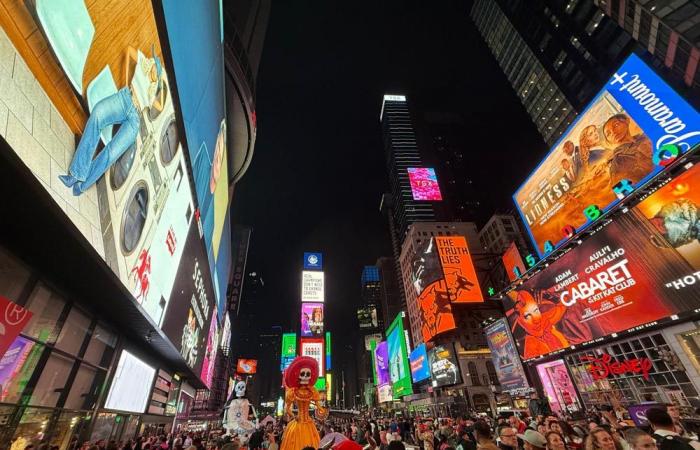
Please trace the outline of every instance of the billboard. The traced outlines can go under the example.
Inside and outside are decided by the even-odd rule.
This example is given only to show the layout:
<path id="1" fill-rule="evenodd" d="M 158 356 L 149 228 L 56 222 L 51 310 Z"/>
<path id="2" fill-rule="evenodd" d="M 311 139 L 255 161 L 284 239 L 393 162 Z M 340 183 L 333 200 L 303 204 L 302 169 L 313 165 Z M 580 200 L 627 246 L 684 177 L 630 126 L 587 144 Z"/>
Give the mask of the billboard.
<path id="1" fill-rule="evenodd" d="M 211 388 L 215 365 L 216 357 L 219 346 L 219 332 L 217 318 L 217 311 L 214 309 L 211 319 L 202 367 L 200 377 L 207 387 Z"/>
<path id="2" fill-rule="evenodd" d="M 693 310 L 700 303 L 700 293 L 695 289 L 676 289 L 676 281 L 683 280 L 697 270 L 664 236 L 651 221 L 647 220 L 639 210 L 635 209 L 622 215 L 590 237 L 580 245 L 508 293 L 505 306 L 514 338 L 523 359 L 529 359 L 661 320 L 673 315 Z M 667 215 L 669 227 L 674 220 L 683 221 L 684 214 Z"/>
<path id="3" fill-rule="evenodd" d="M 152 1 L 117 1 L 104 8 L 93 2 L 21 2 L 12 10 L 18 20 L 37 33 L 20 34 L 5 20 L 0 45 L 7 50 L 5 57 L 24 69 L 5 77 L 0 109 L 9 111 L 2 136 L 82 236 L 110 268 L 132 296 L 123 298 L 137 305 L 179 348 L 187 313 L 172 304 L 189 305 L 197 291 L 181 282 L 178 276 L 186 260 L 196 254 L 202 282 L 212 284 L 199 290 L 207 292 L 213 305 L 217 297 L 212 282 L 218 278 L 218 267 L 228 272 L 225 254 L 213 260 L 218 266 L 210 268 L 208 237 L 196 232 L 199 249 L 189 245 L 190 256 L 186 254 L 192 228 L 198 229 L 197 212 L 204 208 L 193 189 L 189 173 L 198 174 L 185 157 L 189 141 L 205 141 L 189 134 L 188 113 L 190 104 L 179 104 L 189 93 L 177 92 L 172 70 L 181 70 L 179 61 L 184 58 L 200 80 L 210 80 L 220 75 L 212 73 L 202 77 L 201 69 L 217 62 L 222 69 L 221 43 L 202 38 L 186 47 L 175 44 L 178 38 L 206 33 L 198 20 L 181 11 L 167 15 L 160 29 L 155 20 Z M 215 82 L 214 102 L 203 102 L 202 110 L 215 107 L 220 113 L 212 122 L 212 145 L 218 138 L 223 116 L 224 86 Z M 211 314 L 200 311 L 199 332 L 206 338 Z M 185 28 L 170 36 L 172 18 L 189 21 Z M 207 65 L 197 64 L 199 52 L 211 50 L 212 56 Z M 197 375 L 204 351 L 187 362 Z M 166 321 L 182 321 L 178 329 L 166 331 Z M 219 30 L 218 3 L 212 12 Z M 185 131 L 178 126 L 177 116 L 184 118 Z M 230 246 L 222 242 L 219 246 L 224 254 Z M 217 216 L 219 221 L 228 217 L 225 210 Z M 198 18 L 211 8 L 200 8 Z M 222 188 L 229 192 L 226 179 Z M 216 49 L 203 48 L 215 44 Z"/>
<path id="4" fill-rule="evenodd" d="M 399 398 L 413 393 L 410 366 L 408 359 L 408 348 L 404 331 L 403 322 L 403 313 L 399 313 L 386 332 L 387 338 L 387 348 L 390 379 L 394 398 Z"/>
<path id="5" fill-rule="evenodd" d="M 446 286 L 449 297 L 451 303 L 466 303 L 483 302 L 483 298 L 466 239 L 464 236 L 439 236 L 434 238 L 442 269 L 444 284 Z"/>
<path id="6" fill-rule="evenodd" d="M 429 362 L 425 344 L 423 342 L 410 353 L 409 358 L 412 379 L 415 384 L 431 377 Z"/>
<path id="7" fill-rule="evenodd" d="M 142 413 L 145 411 L 150 396 L 150 392 L 156 369 L 147 364 L 124 349 L 120 356 L 119 362 L 114 374 L 104 407 L 106 409 Z"/>
<path id="8" fill-rule="evenodd" d="M 372 328 L 378 328 L 378 321 L 377 308 L 374 306 L 369 306 L 357 309 L 357 316 L 359 324 L 359 328 L 363 329 Z"/>
<path id="9" fill-rule="evenodd" d="M 391 384 L 384 384 L 377 387 L 378 398 L 378 402 L 381 403 L 389 402 L 393 400 L 392 389 Z"/>
<path id="10" fill-rule="evenodd" d="M 442 198 L 438 183 L 436 174 L 434 168 L 407 168 L 413 199 L 419 201 L 441 201 Z"/>
<path id="11" fill-rule="evenodd" d="M 294 333 L 285 333 L 282 335 L 281 346 L 281 353 L 280 370 L 283 371 L 289 366 L 297 354 L 297 335 Z"/>
<path id="12" fill-rule="evenodd" d="M 568 239 L 571 227 L 580 231 L 600 216 L 599 211 L 606 211 L 619 202 L 617 192 L 627 192 L 642 185 L 661 171 L 678 156 L 700 143 L 700 115 L 633 53 L 622 65 L 586 109 L 581 113 L 540 164 L 514 195 L 514 200 L 535 246 L 540 254 L 547 253 Z"/>
<path id="13" fill-rule="evenodd" d="M 320 271 L 306 271 L 302 271 L 302 283 L 301 302 L 324 302 L 324 272 Z"/>
<path id="14" fill-rule="evenodd" d="M 508 277 L 511 282 L 515 281 L 519 277 L 526 272 L 525 266 L 515 242 L 513 240 L 502 256 L 502 261 Z"/>
<path id="15" fill-rule="evenodd" d="M 322 253 L 316 252 L 304 252 L 304 261 L 303 266 L 304 270 L 323 270 L 323 257 Z"/>
<path id="16" fill-rule="evenodd" d="M 257 360 L 253 359 L 237 359 L 236 372 L 240 374 L 255 374 L 257 371 Z"/>
<path id="17" fill-rule="evenodd" d="M 326 370 L 328 371 L 332 369 L 331 359 L 331 333 L 328 331 L 326 331 L 325 336 L 325 341 L 326 363 Z"/>
<path id="18" fill-rule="evenodd" d="M 372 333 L 374 334 L 365 335 L 364 338 L 365 345 L 365 349 L 369 351 L 371 348 L 371 342 L 374 341 L 378 343 L 379 342 L 383 339 L 383 335 L 380 333 Z"/>
<path id="19" fill-rule="evenodd" d="M 504 391 L 511 393 L 522 393 L 529 390 L 529 384 L 522 366 L 518 352 L 512 339 L 506 318 L 502 318 L 485 328 L 484 331 L 491 354 L 492 359 L 499 382 Z"/>
<path id="20" fill-rule="evenodd" d="M 454 352 L 454 348 L 452 343 L 441 345 L 437 345 L 428 351 L 431 376 L 433 386 L 437 387 L 448 386 L 461 383 L 462 379 L 458 362 Z"/>
<path id="21" fill-rule="evenodd" d="M 549 404 L 553 412 L 557 415 L 571 414 L 582 410 L 582 406 L 572 380 L 570 376 L 563 360 L 559 359 L 550 362 L 537 365 L 537 372 L 540 378 L 546 396 Z"/>
<path id="22" fill-rule="evenodd" d="M 324 303 L 301 303 L 301 337 L 323 337 L 324 329 Z"/>
<path id="23" fill-rule="evenodd" d="M 319 377 L 323 377 L 325 374 L 324 366 L 325 356 L 326 356 L 323 348 L 324 342 L 324 338 L 300 338 L 300 356 L 308 356 L 314 358 L 318 362 L 319 368 Z"/>
<path id="24" fill-rule="evenodd" d="M 389 364 L 388 347 L 386 341 L 382 341 L 377 344 L 375 349 L 374 360 L 375 368 L 377 379 L 377 386 L 390 385 L 391 381 L 389 371 Z"/>

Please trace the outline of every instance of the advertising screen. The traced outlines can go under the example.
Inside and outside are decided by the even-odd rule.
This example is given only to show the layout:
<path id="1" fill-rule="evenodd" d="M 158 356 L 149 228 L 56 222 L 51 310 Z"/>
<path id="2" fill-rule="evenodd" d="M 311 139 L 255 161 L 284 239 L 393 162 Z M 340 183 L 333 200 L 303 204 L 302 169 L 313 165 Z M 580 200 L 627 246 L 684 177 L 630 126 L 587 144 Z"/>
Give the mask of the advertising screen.
<path id="1" fill-rule="evenodd" d="M 425 345 L 423 342 L 410 353 L 409 357 L 412 379 L 414 384 L 427 379 L 431 376 L 428 358 Z"/>
<path id="2" fill-rule="evenodd" d="M 378 320 L 377 309 L 373 305 L 368 307 L 364 307 L 357 310 L 357 315 L 360 329 L 374 328 L 378 328 Z"/>
<path id="3" fill-rule="evenodd" d="M 224 312 L 225 315 L 221 331 L 220 344 L 223 347 L 230 347 L 231 341 L 231 324 L 228 312 Z"/>
<path id="4" fill-rule="evenodd" d="M 574 413 L 582 409 L 580 401 L 574 385 L 563 360 L 559 359 L 550 362 L 537 365 L 537 372 L 540 378 L 546 396 L 550 406 L 555 414 L 561 415 Z"/>
<path id="5" fill-rule="evenodd" d="M 325 334 L 325 341 L 326 363 L 326 371 L 328 371 L 332 369 L 331 358 L 332 353 L 331 352 L 331 333 L 327 331 Z"/>
<path id="6" fill-rule="evenodd" d="M 491 354 L 492 359 L 499 382 L 504 391 L 511 393 L 523 393 L 529 389 L 529 384 L 522 366 L 518 352 L 511 337 L 507 321 L 503 318 L 498 320 L 484 329 L 484 331 Z"/>
<path id="7" fill-rule="evenodd" d="M 538 274 L 529 279 L 508 294 L 505 305 L 513 335 L 523 359 L 529 359 L 650 323 L 696 308 L 700 301 L 700 293 L 695 289 L 677 289 L 673 283 L 696 271 L 686 258 L 667 241 L 657 228 L 661 222 L 656 221 L 656 227 L 636 209 L 620 216 Z"/>
<path id="8" fill-rule="evenodd" d="M 387 347 L 390 379 L 392 386 L 393 398 L 399 398 L 413 393 L 412 388 L 411 372 L 408 357 L 407 345 L 404 330 L 402 313 L 400 313 L 392 323 L 387 331 Z"/>
<path id="9" fill-rule="evenodd" d="M 300 338 L 300 352 L 301 356 L 308 356 L 313 358 L 319 363 L 319 378 L 325 375 L 324 365 L 325 357 L 323 346 L 324 340 L 321 338 Z"/>
<path id="10" fill-rule="evenodd" d="M 372 333 L 374 334 L 365 335 L 364 339 L 365 343 L 365 348 L 366 350 L 370 350 L 372 341 L 379 342 L 383 339 L 383 335 L 380 333 Z"/>
<path id="11" fill-rule="evenodd" d="M 451 303 L 466 303 L 483 302 L 484 299 L 482 295 L 474 266 L 472 261 L 467 243 L 466 238 L 462 236 L 446 236 L 434 238 L 442 268 L 443 278 L 443 282 L 447 289 L 449 297 Z"/>
<path id="12" fill-rule="evenodd" d="M 240 374 L 247 374 L 245 375 L 255 374 L 257 371 L 257 360 L 253 359 L 237 359 L 236 372 Z"/>
<path id="13" fill-rule="evenodd" d="M 379 386 L 388 384 L 390 385 L 391 381 L 389 371 L 389 362 L 387 342 L 383 341 L 377 344 L 375 351 L 375 369 L 377 376 L 377 385 Z"/>
<path id="14" fill-rule="evenodd" d="M 323 258 L 322 253 L 312 252 L 304 252 L 304 261 L 303 268 L 306 270 L 322 270 L 323 266 Z"/>
<path id="15" fill-rule="evenodd" d="M 588 217 L 598 218 L 593 210 L 605 211 L 619 202 L 614 187 L 625 180 L 637 187 L 645 183 L 673 160 L 672 155 L 684 153 L 700 143 L 700 115 L 654 73 L 640 58 L 633 54 L 625 61 L 583 113 L 581 113 L 540 164 L 514 195 L 514 200 L 538 252 L 543 253 L 548 240 L 554 249 L 568 238 L 562 230 L 569 225 L 578 231 L 591 223 Z"/>
<path id="16" fill-rule="evenodd" d="M 302 271 L 302 285 L 301 302 L 324 302 L 324 272 L 320 271 Z"/>
<path id="17" fill-rule="evenodd" d="M 407 168 L 413 199 L 418 201 L 422 200 L 431 201 L 440 201 L 442 198 L 438 183 L 436 174 L 434 168 Z"/>
<path id="18" fill-rule="evenodd" d="M 297 354 L 297 335 L 294 333 L 284 333 L 282 336 L 281 353 L 280 370 L 283 371 L 289 366 Z"/>
<path id="19" fill-rule="evenodd" d="M 179 69 L 178 59 L 184 55 L 201 80 L 213 79 L 213 74 L 202 77 L 201 68 L 212 66 L 193 63 L 203 44 L 176 48 L 169 40 L 164 26 L 160 30 L 154 17 L 153 2 L 145 0 L 117 0 L 106 7 L 99 2 L 19 2 L 12 13 L 36 33 L 24 35 L 8 28 L 0 36 L 0 46 L 26 70 L 16 72 L 3 89 L 6 95 L 0 101 L 0 109 L 9 111 L 4 138 L 95 252 L 101 257 L 132 295 L 123 300 L 134 302 L 179 347 L 187 312 L 177 318 L 181 323 L 177 331 L 165 331 L 173 303 L 188 305 L 195 291 L 191 283 L 185 288 L 179 279 L 191 228 L 198 230 L 197 211 L 204 209 L 192 188 L 191 172 L 185 154 L 188 140 L 205 141 L 188 135 L 177 125 L 176 114 L 186 114 L 175 99 L 184 99 L 182 90 L 178 94 L 170 68 Z M 207 283 L 212 283 L 212 273 L 201 235 L 197 232 L 202 255 L 199 264 Z M 197 34 L 190 16 L 180 11 L 189 24 L 177 34 Z M 202 314 L 200 333 L 206 338 L 210 316 Z M 203 351 L 197 361 L 188 363 L 198 375 Z M 223 114 L 221 109 L 221 116 L 214 122 L 214 143 Z M 216 105 L 223 106 L 223 89 L 218 90 Z M 7 101 L 13 99 L 24 99 L 21 108 Z M 210 292 L 212 304 L 216 301 L 214 290 L 208 285 Z M 190 122 L 184 117 L 188 133 Z"/>
<path id="20" fill-rule="evenodd" d="M 502 256 L 502 260 L 508 277 L 511 282 L 520 277 L 515 273 L 523 274 L 526 272 L 524 263 L 515 242 L 511 242 L 511 243 Z"/>
<path id="21" fill-rule="evenodd" d="M 216 358 L 219 345 L 219 334 L 216 309 L 212 315 L 203 361 L 201 373 L 200 377 L 206 386 L 210 388 L 213 377 Z"/>
<path id="22" fill-rule="evenodd" d="M 109 390 L 105 404 L 105 409 L 138 413 L 144 412 L 149 399 L 151 386 L 156 370 L 127 351 L 123 350 L 121 355 Z"/>
<path id="23" fill-rule="evenodd" d="M 322 337 L 324 332 L 324 307 L 323 303 L 301 303 L 301 337 Z"/>
<path id="24" fill-rule="evenodd" d="M 392 389 L 391 384 L 384 384 L 377 387 L 378 398 L 378 402 L 381 403 L 389 402 L 393 400 Z"/>
<path id="25" fill-rule="evenodd" d="M 428 351 L 430 366 L 431 378 L 433 382 L 433 386 L 439 387 L 452 385 L 461 383 L 462 379 L 460 369 L 455 354 L 453 344 L 449 343 L 444 345 L 437 345 Z"/>

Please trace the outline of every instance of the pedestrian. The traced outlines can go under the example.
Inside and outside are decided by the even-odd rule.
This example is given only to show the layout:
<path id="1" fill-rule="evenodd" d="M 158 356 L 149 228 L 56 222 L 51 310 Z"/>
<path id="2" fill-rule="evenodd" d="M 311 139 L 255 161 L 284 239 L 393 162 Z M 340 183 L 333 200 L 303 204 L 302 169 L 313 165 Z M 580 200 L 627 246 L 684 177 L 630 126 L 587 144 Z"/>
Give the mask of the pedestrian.
<path id="1" fill-rule="evenodd" d="M 566 450 L 565 440 L 563 436 L 559 432 L 555 431 L 549 431 L 545 436 L 547 450 Z"/>
<path id="2" fill-rule="evenodd" d="M 498 446 L 493 442 L 491 434 L 491 430 L 489 426 L 486 422 L 482 420 L 477 420 L 474 425 L 474 430 L 476 435 L 477 445 L 477 450 L 498 450 Z"/>
<path id="3" fill-rule="evenodd" d="M 399 441 L 391 441 L 387 447 L 387 450 L 406 450 L 406 448 L 403 442 Z"/>
<path id="4" fill-rule="evenodd" d="M 545 438 L 542 434 L 537 431 L 531 429 L 527 429 L 524 434 L 518 434 L 517 438 L 520 438 L 523 442 L 523 446 L 524 450 L 543 450 L 546 448 L 547 442 Z"/>
<path id="5" fill-rule="evenodd" d="M 660 408 L 653 407 L 646 411 L 648 421 L 654 432 L 653 435 L 657 443 L 659 450 L 700 450 L 700 442 L 683 437 L 677 432 L 672 418 L 666 411 Z"/>
<path id="6" fill-rule="evenodd" d="M 632 428 L 625 431 L 624 435 L 625 439 L 629 444 L 631 450 L 657 450 L 657 444 L 654 438 L 644 431 L 638 428 Z"/>
<path id="7" fill-rule="evenodd" d="M 517 432 L 514 428 L 509 425 L 505 425 L 498 428 L 498 435 L 499 439 L 498 446 L 501 450 L 518 450 Z"/>
<path id="8" fill-rule="evenodd" d="M 597 427 L 592 430 L 586 439 L 584 446 L 586 450 L 623 450 L 623 447 L 621 443 L 615 439 L 611 433 L 602 427 Z"/>
<path id="9" fill-rule="evenodd" d="M 459 439 L 457 443 L 456 450 L 476 450 L 476 444 L 470 440 L 469 435 L 466 430 L 466 428 L 464 428 L 459 436 Z"/>

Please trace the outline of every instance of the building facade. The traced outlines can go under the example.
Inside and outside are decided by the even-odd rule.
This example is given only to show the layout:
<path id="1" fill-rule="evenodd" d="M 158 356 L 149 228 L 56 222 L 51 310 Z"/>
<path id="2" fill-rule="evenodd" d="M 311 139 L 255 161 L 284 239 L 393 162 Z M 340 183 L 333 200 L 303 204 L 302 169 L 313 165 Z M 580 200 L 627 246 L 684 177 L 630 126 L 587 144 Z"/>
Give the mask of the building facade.
<path id="1" fill-rule="evenodd" d="M 506 214 L 494 214 L 482 228 L 479 233 L 478 237 L 481 248 L 490 253 L 501 255 L 507 249 L 511 242 L 515 242 L 518 249 L 527 249 L 526 239 L 521 231 L 518 223 L 514 216 Z"/>

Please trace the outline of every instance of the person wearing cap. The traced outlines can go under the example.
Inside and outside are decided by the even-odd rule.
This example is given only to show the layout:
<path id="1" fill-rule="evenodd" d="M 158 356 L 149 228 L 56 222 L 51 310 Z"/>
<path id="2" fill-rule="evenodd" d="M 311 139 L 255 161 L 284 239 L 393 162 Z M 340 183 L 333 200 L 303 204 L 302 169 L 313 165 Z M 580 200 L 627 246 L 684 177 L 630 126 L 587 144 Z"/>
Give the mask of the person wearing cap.
<path id="1" fill-rule="evenodd" d="M 66 187 L 72 188 L 73 195 L 79 196 L 97 182 L 102 176 L 136 141 L 140 128 L 140 118 L 143 110 L 150 107 L 162 112 L 164 103 L 164 91 L 162 87 L 163 68 L 159 58 L 155 53 L 155 44 L 151 48 L 152 57 L 148 58 L 134 48 L 129 47 L 126 57 L 125 86 L 115 93 L 100 100 L 94 106 L 84 128 L 82 136 L 74 154 L 67 174 L 57 176 Z M 120 125 L 119 129 L 96 158 L 95 152 L 103 130 L 114 125 Z"/>
<path id="2" fill-rule="evenodd" d="M 524 450 L 543 450 L 546 448 L 547 442 L 544 436 L 539 432 L 531 429 L 527 429 L 523 434 L 518 434 L 517 437 L 523 441 L 524 445 Z"/>

